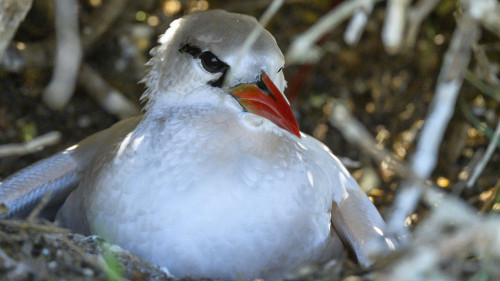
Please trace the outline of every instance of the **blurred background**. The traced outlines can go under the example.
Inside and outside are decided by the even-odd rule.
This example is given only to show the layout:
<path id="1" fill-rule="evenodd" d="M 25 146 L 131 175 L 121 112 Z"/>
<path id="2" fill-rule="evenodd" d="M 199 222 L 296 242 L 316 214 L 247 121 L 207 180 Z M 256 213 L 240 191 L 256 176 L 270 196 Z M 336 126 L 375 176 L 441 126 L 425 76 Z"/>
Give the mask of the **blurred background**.
<path id="1" fill-rule="evenodd" d="M 260 17 L 272 1 L 264 0 L 251 1 L 191 0 L 78 0 L 78 20 L 82 51 L 81 66 L 74 91 L 68 104 L 58 109 L 44 103 L 43 94 L 52 78 L 57 46 L 55 19 L 56 15 L 55 2 L 51 0 L 36 0 L 19 28 L 0 63 L 0 146 L 26 143 L 53 131 L 61 133 L 50 144 L 34 151 L 5 153 L 0 159 L 0 179 L 36 161 L 68 147 L 93 133 L 108 127 L 120 119 L 139 112 L 141 106 L 139 99 L 145 87 L 139 82 L 144 76 L 150 50 L 172 21 L 190 12 L 209 9 L 221 9 Z M 323 141 L 345 164 L 383 214 L 388 215 L 403 178 L 386 162 L 377 160 L 354 143 L 345 139 L 342 131 L 331 124 L 331 112 L 335 103 L 342 102 L 370 133 L 377 148 L 384 148 L 396 159 L 405 162 L 411 160 L 434 95 L 439 74 L 459 17 L 464 13 L 464 1 L 447 0 L 427 1 L 406 1 L 413 7 L 429 2 L 435 2 L 422 21 L 412 43 L 400 47 L 395 51 L 387 48 L 382 39 L 388 4 L 384 1 L 376 1 L 359 42 L 353 46 L 344 42 L 348 20 L 328 31 L 314 43 L 322 49 L 321 59 L 315 62 L 286 64 L 284 70 L 288 85 L 286 92 L 302 131 Z M 493 153 L 477 181 L 470 188 L 466 185 L 471 173 L 483 157 L 492 138 L 500 116 L 500 85 L 498 81 L 500 41 L 494 29 L 481 28 L 479 40 L 473 46 L 458 98 L 438 152 L 437 165 L 428 180 L 442 191 L 462 199 L 477 212 L 487 213 L 500 211 L 500 152 Z M 331 0 L 287 0 L 266 27 L 274 36 L 285 54 L 295 39 L 328 13 L 349 1 Z M 421 203 L 404 221 L 410 229 L 429 215 L 429 205 Z M 473 278 L 482 269 L 473 253 L 470 267 L 460 267 L 455 277 Z M 106 105 L 118 95 L 121 102 L 126 101 L 124 108 L 116 110 Z M 489 67 L 485 74 L 484 64 Z"/>

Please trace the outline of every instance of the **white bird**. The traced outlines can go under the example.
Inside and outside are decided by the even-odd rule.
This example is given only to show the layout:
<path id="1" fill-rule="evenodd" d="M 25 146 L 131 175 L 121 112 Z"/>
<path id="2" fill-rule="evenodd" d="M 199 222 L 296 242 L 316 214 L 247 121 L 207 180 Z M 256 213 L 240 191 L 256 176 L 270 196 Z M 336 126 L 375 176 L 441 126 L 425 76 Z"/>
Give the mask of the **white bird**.
<path id="1" fill-rule="evenodd" d="M 9 216 L 28 212 L 47 190 L 53 190 L 59 199 L 66 200 L 56 217 L 61 224 L 83 234 L 96 234 L 149 261 L 165 267 L 175 276 L 184 276 L 250 280 L 255 278 L 278 279 L 300 266 L 332 259 L 344 252 L 344 244 L 355 253 L 359 263 L 369 266 L 368 245 L 372 240 L 381 240 L 387 249 L 393 247 L 393 242 L 384 234 L 385 224 L 379 213 L 348 172 L 326 146 L 312 137 L 300 132 L 287 100 L 282 93 L 286 84 L 283 73 L 284 58 L 273 37 L 253 17 L 217 10 L 191 14 L 174 21 L 160 40 L 161 45 L 153 49 L 150 70 L 145 79 L 147 90 L 143 96 L 147 101 L 144 115 L 123 121 L 84 140 L 74 147 L 34 164 L 6 179 L 0 186 L 0 199 L 9 209 Z M 260 35 L 248 52 L 239 57 L 241 44 L 254 28 L 262 29 Z"/>

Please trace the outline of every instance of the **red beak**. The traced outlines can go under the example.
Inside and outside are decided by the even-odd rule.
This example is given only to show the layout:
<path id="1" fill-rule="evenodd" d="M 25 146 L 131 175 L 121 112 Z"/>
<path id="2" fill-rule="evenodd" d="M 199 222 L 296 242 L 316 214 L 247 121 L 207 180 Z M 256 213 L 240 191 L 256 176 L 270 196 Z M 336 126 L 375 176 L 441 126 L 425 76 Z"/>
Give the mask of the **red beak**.
<path id="1" fill-rule="evenodd" d="M 259 115 L 269 120 L 281 128 L 286 130 L 300 138 L 300 132 L 298 124 L 287 101 L 283 95 L 264 71 L 262 71 L 260 79 L 256 83 L 250 84 L 241 84 L 231 89 L 231 95 L 235 97 L 240 104 L 249 112 Z"/>

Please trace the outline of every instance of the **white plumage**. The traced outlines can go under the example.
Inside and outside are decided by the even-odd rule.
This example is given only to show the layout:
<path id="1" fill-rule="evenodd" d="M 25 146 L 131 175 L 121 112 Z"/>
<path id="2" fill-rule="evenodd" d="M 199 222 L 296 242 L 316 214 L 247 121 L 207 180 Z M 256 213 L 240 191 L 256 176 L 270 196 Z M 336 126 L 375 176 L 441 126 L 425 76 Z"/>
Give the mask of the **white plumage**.
<path id="1" fill-rule="evenodd" d="M 264 70 L 282 93 L 286 84 L 281 69 L 285 61 L 273 37 L 251 17 L 219 11 L 194 13 L 176 21 L 161 39 L 161 45 L 152 52 L 151 69 L 145 80 L 148 89 L 144 97 L 148 99 L 144 116 L 126 120 L 83 141 L 80 146 L 68 152 L 78 164 L 80 181 L 59 212 L 58 219 L 65 226 L 86 234 L 97 234 L 147 260 L 167 267 L 172 275 L 247 280 L 258 278 L 277 279 L 301 265 L 324 261 L 339 255 L 343 251 L 342 238 L 353 251 L 362 265 L 370 264 L 365 248 L 371 239 L 383 238 L 388 248 L 392 242 L 383 235 L 385 225 L 378 212 L 343 166 L 327 147 L 312 137 L 302 134 L 300 138 L 265 118 L 244 110 L 241 102 L 230 93 L 235 86 L 256 81 Z M 230 73 L 208 71 L 203 61 L 196 57 L 197 49 L 202 52 L 209 51 L 228 66 Z M 236 61 L 239 47 L 253 28 L 262 28 L 260 37 L 236 68 L 231 68 Z M 5 198 L 5 192 L 0 191 L 0 198 Z M 221 78 L 221 85 L 212 85 Z M 92 151 L 90 157 L 82 151 Z"/>

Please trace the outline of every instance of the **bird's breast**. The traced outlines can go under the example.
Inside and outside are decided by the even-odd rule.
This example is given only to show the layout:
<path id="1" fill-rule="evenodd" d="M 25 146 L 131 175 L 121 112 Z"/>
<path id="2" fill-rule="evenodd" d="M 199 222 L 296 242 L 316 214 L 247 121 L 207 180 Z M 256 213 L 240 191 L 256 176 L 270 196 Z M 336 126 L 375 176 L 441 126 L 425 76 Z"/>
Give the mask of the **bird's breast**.
<path id="1" fill-rule="evenodd" d="M 92 174 L 92 179 L 85 181 L 88 185 L 86 212 L 92 233 L 98 234 L 149 260 L 168 267 L 173 275 L 218 276 L 222 278 L 237 278 L 236 273 L 256 277 L 267 270 L 271 274 L 286 264 L 292 268 L 310 259 L 317 259 L 330 242 L 330 220 L 331 192 L 328 176 L 310 157 L 308 149 L 297 142 L 298 138 L 286 134 L 273 134 L 270 130 L 257 131 L 249 128 L 240 115 L 220 113 L 211 118 L 200 111 L 188 114 L 184 112 L 175 117 L 169 116 L 158 118 L 147 124 L 140 124 L 117 148 L 113 158 L 99 165 L 101 169 Z"/>

